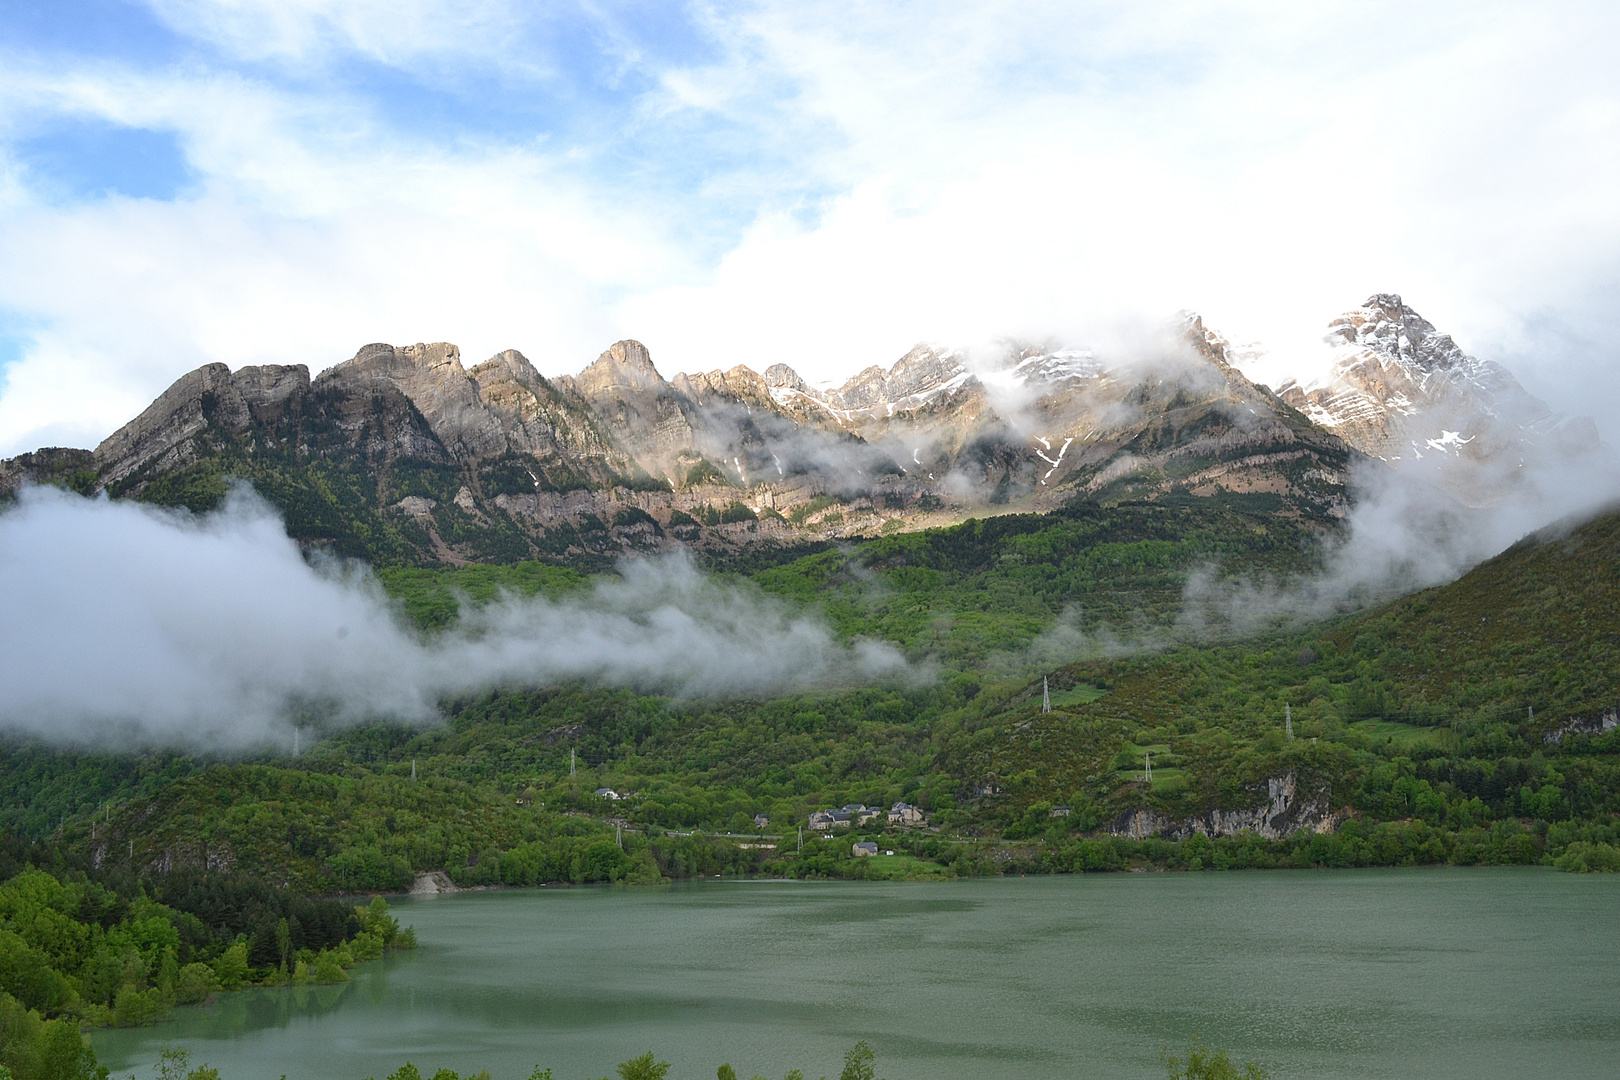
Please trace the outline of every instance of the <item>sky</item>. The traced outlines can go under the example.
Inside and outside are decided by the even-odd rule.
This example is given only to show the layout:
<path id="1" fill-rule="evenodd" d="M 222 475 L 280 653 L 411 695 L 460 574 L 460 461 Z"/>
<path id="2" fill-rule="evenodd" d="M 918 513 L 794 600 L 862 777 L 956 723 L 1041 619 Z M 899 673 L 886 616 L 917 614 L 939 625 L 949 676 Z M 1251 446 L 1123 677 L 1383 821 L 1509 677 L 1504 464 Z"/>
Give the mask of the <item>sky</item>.
<path id="1" fill-rule="evenodd" d="M 1554 408 L 1594 416 L 1607 439 L 1618 440 L 1620 250 L 1620 7 L 1611 3 L 907 3 L 509 3 L 502 0 L 0 0 L 0 456 L 48 445 L 93 446 L 185 372 L 207 362 L 337 364 L 368 342 L 455 341 L 469 362 L 516 347 L 548 375 L 577 371 L 616 339 L 640 339 L 663 372 L 788 362 L 815 380 L 892 362 L 919 340 L 973 348 L 1008 341 L 1083 344 L 1186 308 L 1234 340 L 1268 346 L 1251 375 L 1274 384 L 1321 361 L 1324 324 L 1373 292 L 1396 292 L 1473 354 L 1502 361 Z"/>

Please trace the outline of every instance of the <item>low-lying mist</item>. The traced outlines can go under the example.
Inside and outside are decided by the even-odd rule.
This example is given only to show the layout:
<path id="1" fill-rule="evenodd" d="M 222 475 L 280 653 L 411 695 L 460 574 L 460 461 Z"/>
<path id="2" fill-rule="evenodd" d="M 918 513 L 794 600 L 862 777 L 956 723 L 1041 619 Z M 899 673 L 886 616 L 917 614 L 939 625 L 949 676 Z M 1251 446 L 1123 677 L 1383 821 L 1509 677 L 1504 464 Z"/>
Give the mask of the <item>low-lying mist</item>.
<path id="1" fill-rule="evenodd" d="M 1620 465 L 1609 447 L 1601 445 L 1584 453 L 1568 454 L 1551 447 L 1484 463 L 1438 456 L 1393 466 L 1369 460 L 1352 471 L 1352 506 L 1339 536 L 1327 540 L 1321 572 L 1296 580 L 1280 581 L 1227 577 L 1215 566 L 1194 574 L 1183 593 L 1181 630 L 1199 635 L 1217 631 L 1241 636 L 1279 625 L 1296 625 L 1451 581 L 1530 534 L 1561 523 L 1572 526 L 1620 503 Z M 1468 505 L 1455 494 L 1460 490 L 1494 492 L 1488 505 Z"/>
<path id="2" fill-rule="evenodd" d="M 290 742 L 292 717 L 314 715 L 331 724 L 383 718 L 431 723 L 444 697 L 499 686 L 535 686 L 575 679 L 683 695 L 757 694 L 905 678 L 913 674 L 898 650 L 877 642 L 840 643 L 826 626 L 744 585 L 716 582 L 682 556 L 626 562 L 617 579 L 604 579 L 577 597 L 557 601 L 509 596 L 465 612 L 452 630 L 427 640 L 406 625 L 375 579 L 361 566 L 307 562 L 273 509 L 247 487 L 238 487 L 215 513 L 198 515 L 29 487 L 0 522 L 0 727 L 60 744 L 96 746 L 186 745 L 218 750 Z"/>

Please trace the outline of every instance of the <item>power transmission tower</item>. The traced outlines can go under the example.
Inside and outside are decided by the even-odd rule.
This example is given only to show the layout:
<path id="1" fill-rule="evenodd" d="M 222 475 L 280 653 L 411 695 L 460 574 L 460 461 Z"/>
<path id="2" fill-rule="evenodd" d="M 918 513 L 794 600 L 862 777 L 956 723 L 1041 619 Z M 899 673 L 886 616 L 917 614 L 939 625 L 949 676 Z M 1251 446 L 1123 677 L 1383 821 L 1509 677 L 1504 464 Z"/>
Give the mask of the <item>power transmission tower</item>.
<path id="1" fill-rule="evenodd" d="M 1151 768 L 1151 752 L 1144 752 L 1145 772 L 1145 782 L 1151 786 L 1152 781 Z"/>
<path id="2" fill-rule="evenodd" d="M 1042 710 L 1043 714 L 1051 712 L 1051 707 L 1049 689 L 1049 678 L 1043 676 L 1043 701 Z"/>
<path id="3" fill-rule="evenodd" d="M 1287 739 L 1291 740 L 1294 738 L 1291 721 L 1291 705 L 1285 702 L 1285 731 Z"/>

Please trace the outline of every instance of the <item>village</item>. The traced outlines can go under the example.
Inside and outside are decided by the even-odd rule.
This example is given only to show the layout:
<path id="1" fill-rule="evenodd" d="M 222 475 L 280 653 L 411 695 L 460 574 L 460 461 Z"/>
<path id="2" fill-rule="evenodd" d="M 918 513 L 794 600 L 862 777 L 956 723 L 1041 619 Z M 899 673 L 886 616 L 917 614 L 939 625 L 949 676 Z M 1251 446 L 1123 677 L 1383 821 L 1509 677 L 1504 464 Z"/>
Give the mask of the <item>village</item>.
<path id="1" fill-rule="evenodd" d="M 856 827 L 885 816 L 888 826 L 907 828 L 926 826 L 927 816 L 916 807 L 903 802 L 896 802 L 886 812 L 880 807 L 874 807 L 863 804 L 847 804 L 842 807 L 819 810 L 809 814 L 808 826 L 815 831 L 830 833 L 837 829 Z M 868 857 L 880 854 L 893 855 L 893 850 L 881 850 L 875 841 L 857 841 L 852 846 L 852 854 L 857 857 Z"/>

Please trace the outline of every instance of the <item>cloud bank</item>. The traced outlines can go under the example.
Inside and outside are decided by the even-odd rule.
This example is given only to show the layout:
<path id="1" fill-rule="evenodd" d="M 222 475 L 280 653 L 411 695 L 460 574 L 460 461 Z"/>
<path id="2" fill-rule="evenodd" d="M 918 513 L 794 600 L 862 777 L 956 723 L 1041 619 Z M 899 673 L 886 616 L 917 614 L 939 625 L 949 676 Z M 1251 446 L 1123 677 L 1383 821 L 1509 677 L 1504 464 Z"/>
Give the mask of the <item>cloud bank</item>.
<path id="1" fill-rule="evenodd" d="M 497 686 L 533 686 L 578 679 L 686 695 L 777 692 L 907 677 L 910 669 L 894 648 L 874 642 L 839 643 L 821 622 L 797 615 L 753 590 L 708 579 L 683 558 L 626 563 L 621 578 L 597 583 L 587 594 L 564 600 L 506 598 L 467 613 L 452 631 L 428 641 L 404 627 L 373 577 L 352 567 L 313 568 L 306 561 L 272 509 L 248 489 L 237 489 L 216 513 L 198 516 L 31 487 L 0 522 L 0 727 L 58 743 L 100 745 L 183 744 L 222 749 L 289 740 L 293 715 L 316 715 L 328 722 L 350 723 L 385 717 L 425 723 L 437 717 L 440 698 Z"/>

